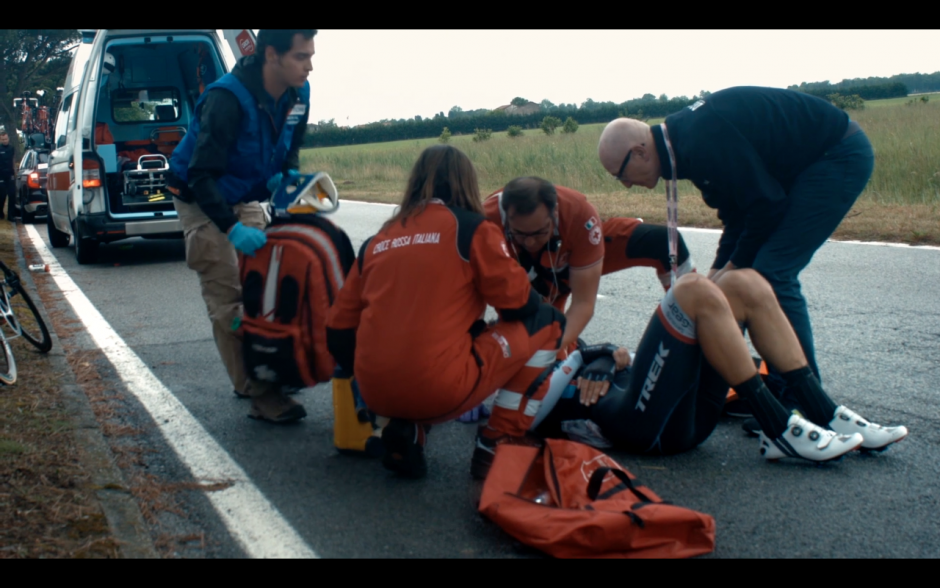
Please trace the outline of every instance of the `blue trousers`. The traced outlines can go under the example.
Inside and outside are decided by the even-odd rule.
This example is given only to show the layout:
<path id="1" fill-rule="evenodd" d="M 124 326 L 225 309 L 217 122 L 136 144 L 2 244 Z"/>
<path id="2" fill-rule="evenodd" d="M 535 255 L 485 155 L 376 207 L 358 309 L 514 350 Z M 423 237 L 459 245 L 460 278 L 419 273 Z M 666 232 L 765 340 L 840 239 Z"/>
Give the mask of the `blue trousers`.
<path id="1" fill-rule="evenodd" d="M 766 278 L 772 286 L 782 310 L 788 318 L 799 340 L 812 370 L 822 382 L 817 364 L 811 322 L 798 275 L 810 262 L 814 254 L 834 232 L 866 186 L 874 169 L 874 154 L 871 144 L 862 130 L 844 139 L 798 176 L 789 191 L 790 207 L 774 232 L 759 250 L 752 267 Z M 770 382 L 779 390 L 784 389 L 783 380 L 777 371 L 769 367 Z"/>

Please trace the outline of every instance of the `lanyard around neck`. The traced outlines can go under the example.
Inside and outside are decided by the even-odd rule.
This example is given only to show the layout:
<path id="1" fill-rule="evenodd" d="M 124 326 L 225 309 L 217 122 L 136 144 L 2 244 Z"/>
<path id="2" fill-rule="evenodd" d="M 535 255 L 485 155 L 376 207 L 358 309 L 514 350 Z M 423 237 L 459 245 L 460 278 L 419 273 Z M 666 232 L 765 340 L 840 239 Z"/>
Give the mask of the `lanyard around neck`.
<path id="1" fill-rule="evenodd" d="M 669 256 L 671 270 L 670 287 L 674 286 L 677 279 L 678 219 L 677 179 L 676 162 L 673 149 L 669 139 L 666 124 L 661 122 L 664 141 L 668 152 L 672 174 L 671 179 L 666 182 L 667 204 L 667 221 Z"/>

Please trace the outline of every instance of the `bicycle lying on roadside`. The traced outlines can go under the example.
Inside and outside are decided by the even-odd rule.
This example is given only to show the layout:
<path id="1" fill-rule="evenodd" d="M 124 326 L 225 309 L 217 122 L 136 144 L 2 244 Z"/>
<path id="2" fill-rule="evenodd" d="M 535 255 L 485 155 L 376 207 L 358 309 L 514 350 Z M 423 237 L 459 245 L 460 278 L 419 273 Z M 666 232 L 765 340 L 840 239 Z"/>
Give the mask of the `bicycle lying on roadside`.
<path id="1" fill-rule="evenodd" d="M 0 328 L 0 383 L 10 385 L 15 383 L 17 377 L 15 359 L 8 341 L 21 336 L 28 341 L 42 353 L 46 353 L 53 347 L 48 328 L 31 298 L 21 283 L 18 273 L 0 261 L 0 269 L 4 274 L 0 286 L 0 314 L 3 318 Z M 13 335 L 8 338 L 5 326 L 12 330 Z"/>

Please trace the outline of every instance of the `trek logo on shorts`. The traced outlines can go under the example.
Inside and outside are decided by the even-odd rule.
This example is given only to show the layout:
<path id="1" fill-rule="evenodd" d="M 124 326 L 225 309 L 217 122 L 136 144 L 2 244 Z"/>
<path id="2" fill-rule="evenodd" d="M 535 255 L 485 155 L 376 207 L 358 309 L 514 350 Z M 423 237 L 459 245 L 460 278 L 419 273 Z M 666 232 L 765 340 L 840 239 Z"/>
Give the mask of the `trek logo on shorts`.
<path id="1" fill-rule="evenodd" d="M 697 100 L 696 102 L 691 105 L 690 105 L 686 108 L 688 108 L 692 111 L 694 111 L 698 108 L 705 104 L 705 100 Z"/>
<path id="2" fill-rule="evenodd" d="M 289 125 L 295 125 L 299 124 L 301 118 L 306 112 L 306 104 L 295 104 L 292 109 L 288 115 L 286 123 Z"/>
<path id="3" fill-rule="evenodd" d="M 652 392 L 661 373 L 666 358 L 669 354 L 669 350 L 665 349 L 662 341 L 656 356 L 653 361 L 646 379 L 643 386 L 641 393 L 635 408 L 644 413 L 646 406 L 645 402 L 650 400 Z"/>

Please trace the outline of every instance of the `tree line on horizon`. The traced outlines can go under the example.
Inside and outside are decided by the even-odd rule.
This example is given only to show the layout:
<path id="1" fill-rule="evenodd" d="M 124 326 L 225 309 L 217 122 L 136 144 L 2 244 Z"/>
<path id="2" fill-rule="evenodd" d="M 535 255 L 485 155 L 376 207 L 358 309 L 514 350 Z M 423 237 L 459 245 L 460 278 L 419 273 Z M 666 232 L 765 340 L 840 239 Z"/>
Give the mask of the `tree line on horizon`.
<path id="1" fill-rule="evenodd" d="M 827 81 L 805 83 L 789 86 L 787 89 L 803 91 L 815 90 L 833 93 L 847 94 L 849 89 L 900 83 L 906 86 L 909 94 L 914 94 L 934 92 L 940 92 L 940 71 L 929 74 L 916 73 L 912 74 L 899 74 L 889 77 L 876 77 L 845 79 L 834 84 Z"/>
<path id="2" fill-rule="evenodd" d="M 595 101 L 589 98 L 581 104 L 554 104 L 546 99 L 537 104 L 537 111 L 527 114 L 508 114 L 502 110 L 477 109 L 465 111 L 457 106 L 428 118 L 417 116 L 412 119 L 384 120 L 357 127 L 341 127 L 332 120 L 309 125 L 304 144 L 307 148 L 438 137 L 446 126 L 453 135 L 474 134 L 478 128 L 495 132 L 506 131 L 511 125 L 536 130 L 547 115 L 564 120 L 570 117 L 580 124 L 607 122 L 621 116 L 643 119 L 664 117 L 689 105 L 699 98 L 707 97 L 711 92 L 702 91 L 690 98 L 683 96 L 668 98 L 664 93 L 658 97 L 650 94 L 620 103 Z M 18 121 L 12 106 L 13 98 L 21 95 L 24 90 L 44 89 L 51 92 L 62 84 L 71 59 L 71 51 L 78 42 L 78 30 L 2 30 L 0 34 L 0 108 L 0 126 L 16 129 Z M 806 92 L 829 100 L 834 93 L 846 98 L 855 95 L 865 100 L 906 96 L 910 93 L 940 92 L 940 71 L 928 74 L 900 74 L 889 77 L 876 77 L 845 79 L 837 83 L 826 81 L 795 84 L 788 89 Z M 517 96 L 511 103 L 516 106 L 536 105 L 523 98 Z"/>
<path id="3" fill-rule="evenodd" d="M 304 147 L 322 147 L 438 137 L 446 126 L 452 135 L 475 134 L 478 128 L 495 132 L 506 131 L 511 125 L 527 129 L 539 129 L 545 116 L 552 116 L 562 120 L 572 117 L 578 124 L 607 122 L 621 116 L 643 119 L 662 117 L 677 111 L 709 93 L 704 92 L 691 98 L 683 96 L 670 99 L 664 94 L 657 98 L 651 94 L 619 104 L 612 102 L 598 102 L 588 99 L 579 106 L 574 104 L 554 104 L 547 100 L 543 100 L 538 111 L 530 114 L 507 114 L 504 110 L 483 110 L 465 111 L 455 106 L 445 115 L 442 111 L 429 119 L 417 116 L 413 119 L 385 120 L 354 127 L 340 127 L 332 121 L 322 121 L 306 134 Z M 530 102 L 517 96 L 513 101 L 516 105 L 524 105 Z"/>
<path id="4" fill-rule="evenodd" d="M 530 114 L 508 114 L 502 109 L 479 109 L 466 111 L 458 106 L 452 107 L 446 114 L 442 111 L 431 117 L 416 116 L 411 119 L 387 119 L 354 127 L 340 127 L 333 119 L 309 125 L 304 147 L 325 147 L 439 137 L 446 126 L 452 135 L 473 134 L 480 128 L 495 132 L 506 131 L 511 125 L 529 129 L 538 129 L 546 116 L 554 116 L 563 120 L 570 116 L 580 124 L 606 122 L 624 116 L 643 120 L 667 116 L 711 94 L 703 90 L 691 98 L 684 96 L 669 98 L 664 94 L 657 97 L 651 94 L 620 103 L 595 101 L 589 98 L 580 105 L 562 103 L 557 105 L 546 99 L 538 103 L 538 110 Z M 841 107 L 845 104 L 841 97 L 857 96 L 865 101 L 906 96 L 909 94 L 940 91 L 940 71 L 930 74 L 899 74 L 889 78 L 877 77 L 846 79 L 835 84 L 825 81 L 792 85 L 787 89 L 800 91 L 832 101 Z M 535 104 L 521 97 L 515 97 L 510 104 L 520 107 Z"/>

